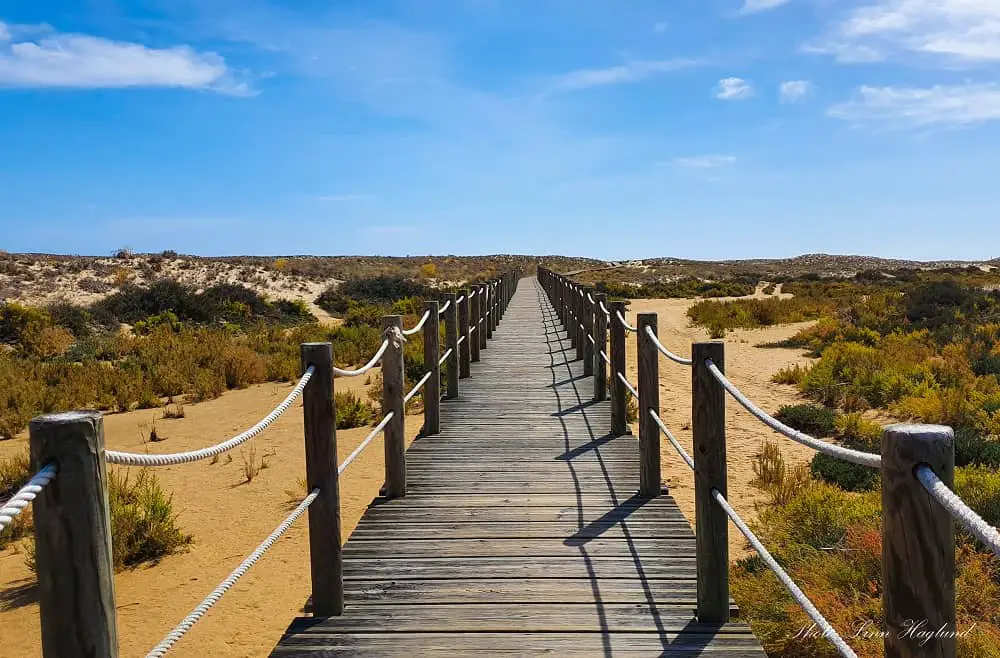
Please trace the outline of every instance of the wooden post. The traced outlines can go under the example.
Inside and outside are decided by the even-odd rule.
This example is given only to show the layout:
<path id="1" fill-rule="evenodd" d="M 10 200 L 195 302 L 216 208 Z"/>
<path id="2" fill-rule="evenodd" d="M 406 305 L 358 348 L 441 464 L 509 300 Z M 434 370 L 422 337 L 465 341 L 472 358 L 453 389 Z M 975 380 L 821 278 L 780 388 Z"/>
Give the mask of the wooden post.
<path id="1" fill-rule="evenodd" d="M 45 415 L 30 422 L 30 462 L 33 473 L 48 463 L 57 463 L 58 474 L 38 495 L 33 504 L 38 592 L 40 608 L 42 654 L 48 658 L 81 658 L 95 656 L 118 656 L 112 550 L 102 416 L 99 412 L 82 411 Z"/>
<path id="2" fill-rule="evenodd" d="M 498 325 L 500 320 L 502 320 L 503 315 L 506 305 L 506 284 L 505 277 L 501 276 L 498 282 L 499 298 L 499 303 L 497 311 Z"/>
<path id="3" fill-rule="evenodd" d="M 303 409 L 307 492 L 319 488 L 321 493 L 308 509 L 310 569 L 311 567 L 313 613 L 317 616 L 342 615 L 344 607 L 343 568 L 337 444 L 335 426 L 334 388 L 332 347 L 330 343 L 305 343 L 300 346 L 301 366 L 302 373 L 312 364 L 314 372 L 303 392 Z"/>
<path id="4" fill-rule="evenodd" d="M 610 343 L 612 365 L 610 374 L 611 396 L 611 433 L 616 436 L 621 436 L 629 433 L 629 428 L 627 420 L 626 403 L 627 391 L 624 384 L 618 377 L 616 373 L 620 372 L 626 375 L 626 331 L 617 317 L 616 312 L 625 317 L 625 301 L 615 301 L 610 304 L 611 317 L 609 321 L 611 328 L 611 345 Z"/>
<path id="5" fill-rule="evenodd" d="M 486 285 L 488 305 L 485 311 L 485 324 L 487 338 L 491 339 L 493 334 L 494 326 L 493 318 L 494 318 L 493 308 L 496 298 L 495 291 L 492 286 L 492 283 L 488 282 Z"/>
<path id="6" fill-rule="evenodd" d="M 595 323 L 594 334 L 596 341 L 594 356 L 594 401 L 604 401 L 607 396 L 607 364 L 600 351 L 607 349 L 607 318 L 601 306 L 603 303 L 606 308 L 606 293 L 595 293 L 594 297 L 596 302 L 594 316 Z"/>
<path id="7" fill-rule="evenodd" d="M 956 632 L 954 521 L 948 511 L 930 496 L 913 472 L 921 464 L 928 465 L 950 489 L 954 489 L 954 435 L 952 429 L 944 426 L 895 424 L 885 428 L 882 438 L 882 527 L 883 609 L 885 622 L 884 649 L 886 658 L 953 658 L 956 654 L 956 638 L 947 634 Z M 943 631 L 942 636 L 928 639 L 920 633 Z"/>
<path id="8" fill-rule="evenodd" d="M 584 288 L 584 296 L 582 299 L 584 334 L 583 347 L 584 345 L 584 376 L 592 376 L 594 372 L 594 363 L 595 345 L 591 342 L 591 338 L 597 339 L 594 335 L 594 304 L 591 303 L 588 295 L 592 296 L 589 288 Z"/>
<path id="9" fill-rule="evenodd" d="M 487 349 L 487 337 L 486 324 L 484 320 L 488 306 L 488 297 L 487 292 L 488 286 L 480 284 L 476 286 L 478 290 L 477 299 L 478 299 L 477 328 L 476 336 L 480 351 Z"/>
<path id="10" fill-rule="evenodd" d="M 470 343 L 470 356 L 471 362 L 479 362 L 481 358 L 480 353 L 480 334 L 478 321 L 480 316 L 480 311 L 481 295 L 478 286 L 474 286 L 470 289 L 473 294 L 469 310 L 469 330 L 470 334 L 468 340 Z"/>
<path id="11" fill-rule="evenodd" d="M 426 301 L 423 309 L 430 314 L 424 326 L 423 334 L 424 342 L 424 358 L 425 368 L 433 373 L 423 389 L 424 407 L 424 435 L 432 435 L 440 433 L 440 367 L 438 363 L 440 356 L 439 344 L 440 340 L 439 317 L 439 305 L 437 301 Z"/>
<path id="12" fill-rule="evenodd" d="M 462 293 L 462 299 L 458 307 L 458 328 L 460 337 L 464 337 L 459 347 L 459 378 L 470 378 L 471 344 L 471 337 L 469 334 L 469 308 L 470 302 L 469 297 L 470 289 L 465 289 Z"/>
<path id="13" fill-rule="evenodd" d="M 497 328 L 499 323 L 499 309 L 501 288 L 500 290 L 499 279 L 493 282 L 495 286 L 492 291 L 493 302 L 491 306 L 492 329 L 494 332 Z"/>
<path id="14" fill-rule="evenodd" d="M 660 460 L 660 439 L 659 428 L 648 412 L 652 410 L 659 414 L 658 353 L 652 341 L 645 331 L 645 327 L 651 327 L 655 335 L 657 328 L 657 315 L 653 313 L 638 314 L 637 325 L 638 387 L 639 398 L 638 409 L 640 467 L 640 497 L 651 498 L 660 495 L 661 485 Z"/>
<path id="15" fill-rule="evenodd" d="M 579 297 L 575 287 L 572 283 L 567 282 L 566 293 L 568 297 L 567 302 L 567 321 L 565 325 L 570 342 L 570 346 L 578 350 L 578 340 L 579 333 L 577 323 L 577 304 Z M 577 354 L 575 358 L 579 358 L 579 350 Z"/>
<path id="16" fill-rule="evenodd" d="M 575 298 L 575 310 L 574 327 L 576 334 L 576 359 L 581 360 L 585 358 L 587 341 L 584 326 L 585 300 L 582 287 L 577 286 L 574 292 Z M 586 366 L 584 366 L 585 370 L 586 375 Z"/>
<path id="17" fill-rule="evenodd" d="M 446 303 L 448 307 L 444 314 L 445 318 L 446 338 L 445 350 L 452 349 L 451 353 L 446 362 L 446 399 L 456 399 L 459 395 L 459 370 L 458 322 L 457 295 L 449 292 L 446 296 Z"/>
<path id="18" fill-rule="evenodd" d="M 384 354 L 382 360 L 383 390 L 383 415 L 392 412 L 393 416 L 384 429 L 385 495 L 389 499 L 406 496 L 405 430 L 404 391 L 404 370 L 402 330 L 402 317 L 396 314 L 382 317 L 383 336 L 389 340 L 389 347 Z"/>
<path id="19" fill-rule="evenodd" d="M 720 341 L 694 343 L 692 347 L 692 423 L 695 472 L 697 595 L 697 614 L 699 622 L 718 623 L 729 620 L 728 549 L 728 517 L 713 498 L 712 489 L 718 490 L 723 496 L 727 496 L 726 439 L 725 421 L 725 391 L 705 365 L 708 358 L 724 373 L 725 364 L 724 344 Z"/>

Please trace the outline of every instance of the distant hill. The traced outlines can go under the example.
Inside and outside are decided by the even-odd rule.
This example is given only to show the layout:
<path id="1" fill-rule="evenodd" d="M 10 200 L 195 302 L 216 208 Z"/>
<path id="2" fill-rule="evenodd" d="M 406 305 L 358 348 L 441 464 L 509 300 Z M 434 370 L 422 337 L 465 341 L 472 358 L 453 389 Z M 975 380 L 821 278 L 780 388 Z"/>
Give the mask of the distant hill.
<path id="1" fill-rule="evenodd" d="M 967 261 L 953 260 L 921 261 L 853 255 L 807 254 L 790 258 L 705 261 L 671 258 L 646 259 L 641 262 L 643 266 L 654 267 L 663 275 L 672 269 L 679 273 L 739 273 L 798 275 L 808 273 L 848 276 L 863 270 L 908 268 L 923 269 L 934 269 L 983 265 L 1000 265 L 1000 258 L 993 261 Z"/>

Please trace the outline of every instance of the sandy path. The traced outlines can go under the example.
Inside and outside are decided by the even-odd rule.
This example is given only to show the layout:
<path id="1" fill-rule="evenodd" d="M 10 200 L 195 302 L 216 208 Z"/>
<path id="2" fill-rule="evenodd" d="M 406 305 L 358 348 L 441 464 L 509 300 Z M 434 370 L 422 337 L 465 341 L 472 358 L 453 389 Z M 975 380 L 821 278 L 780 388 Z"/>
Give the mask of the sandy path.
<path id="1" fill-rule="evenodd" d="M 117 573 L 115 580 L 121 656 L 143 656 L 281 522 L 295 505 L 287 491 L 297 491 L 304 474 L 301 407 L 296 405 L 254 441 L 258 456 L 267 453 L 269 464 L 249 485 L 244 483 L 240 448 L 213 465 L 206 461 L 154 470 L 165 488 L 172 493 L 181 528 L 194 536 L 195 543 L 187 553 L 167 557 L 158 565 Z M 303 517 L 177 646 L 171 656 L 263 656 L 269 653 L 292 618 L 299 614 L 309 594 L 307 527 Z M 168 439 L 151 447 L 150 452 L 172 452 L 206 446 L 250 427 L 288 394 L 288 385 L 267 384 L 225 394 L 219 399 L 186 407 L 186 419 L 156 421 L 157 430 Z M 4 627 L 1 656 L 40 655 L 38 609 L 31 591 L 34 579 L 24 563 L 24 556 L 9 548 L 0 552 L 0 623 Z M 382 444 L 379 438 L 347 470 L 341 479 L 342 511 L 345 537 L 351 532 L 383 482 Z M 158 409 L 106 416 L 106 436 L 109 447 L 133 451 L 144 450 L 138 435 L 139 426 L 161 417 Z M 363 428 L 337 431 L 341 460 L 360 443 L 370 430 Z M 26 438 L 0 442 L 0 459 L 24 448 Z M 364 377 L 336 380 L 337 390 L 364 387 Z M 411 440 L 423 422 L 421 415 L 407 417 L 407 435 Z"/>
<path id="2" fill-rule="evenodd" d="M 761 348 L 754 345 L 786 339 L 810 322 L 758 329 L 733 331 L 726 338 L 726 374 L 737 386 L 767 411 L 774 412 L 782 405 L 801 401 L 794 387 L 771 383 L 771 376 L 780 369 L 794 363 L 806 363 L 810 361 L 801 351 L 779 348 Z M 766 501 L 766 496 L 748 483 L 753 479 L 752 457 L 759 452 L 762 439 L 767 438 L 778 442 L 786 461 L 792 464 L 808 462 L 814 451 L 777 435 L 730 399 L 727 403 L 727 453 L 730 501 L 744 518 L 753 518 L 755 503 Z M 658 313 L 658 336 L 666 347 L 683 356 L 689 356 L 691 342 L 708 340 L 708 330 L 690 326 L 685 312 L 695 301 L 682 299 L 638 299 L 631 302 L 627 318 L 634 327 L 636 313 Z M 687 451 L 691 452 L 691 376 L 690 369 L 663 358 L 659 361 L 661 417 Z M 692 524 L 695 520 L 693 475 L 664 437 L 661 443 L 661 459 L 663 478 L 684 514 Z M 634 334 L 627 338 L 628 378 L 633 383 L 637 382 L 636 345 Z M 744 554 L 743 536 L 730 526 L 730 550 L 733 555 Z"/>

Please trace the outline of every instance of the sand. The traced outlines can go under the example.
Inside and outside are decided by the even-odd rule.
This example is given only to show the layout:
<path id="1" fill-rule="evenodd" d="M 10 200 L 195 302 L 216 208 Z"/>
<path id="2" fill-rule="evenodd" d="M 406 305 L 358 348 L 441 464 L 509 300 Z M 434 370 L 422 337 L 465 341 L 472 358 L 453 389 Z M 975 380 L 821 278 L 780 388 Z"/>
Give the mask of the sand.
<path id="1" fill-rule="evenodd" d="M 251 443 L 259 456 L 268 455 L 268 466 L 247 485 L 242 474 L 244 450 L 233 450 L 231 463 L 225 456 L 215 465 L 205 462 L 154 469 L 164 487 L 172 493 L 181 528 L 195 537 L 189 552 L 167 557 L 155 566 L 146 566 L 116 574 L 115 583 L 121 656 L 144 655 L 247 556 L 295 507 L 304 474 L 301 407 L 297 404 Z M 171 656 L 223 657 L 266 656 L 294 616 L 300 614 L 310 592 L 307 527 L 303 517 L 173 650 Z M 171 452 L 202 447 L 230 437 L 255 423 L 286 396 L 291 386 L 267 384 L 227 393 L 217 400 L 187 406 L 185 419 L 161 420 L 162 410 L 147 410 L 106 416 L 104 427 L 109 448 L 143 452 L 138 430 L 156 419 L 156 429 L 168 439 L 150 446 L 150 452 Z M 32 589 L 34 579 L 24 562 L 24 554 L 8 548 L 0 552 L 0 621 L 4 628 L 0 656 L 40 656 L 38 609 Z M 350 534 L 383 481 L 383 450 L 381 438 L 373 442 L 341 477 L 343 532 Z M 338 430 L 338 447 L 342 460 L 368 435 L 369 429 Z M 25 437 L 0 443 L 0 459 L 25 448 Z M 336 380 L 337 391 L 364 387 L 365 376 Z M 410 440 L 422 424 L 422 415 L 409 415 L 405 426 Z"/>
<path id="2" fill-rule="evenodd" d="M 154 470 L 166 489 L 172 492 L 181 527 L 195 536 L 189 552 L 167 557 L 161 563 L 119 573 L 115 579 L 121 656 L 144 655 L 280 523 L 295 505 L 304 471 L 301 409 L 297 404 L 252 443 L 259 455 L 268 455 L 268 466 L 249 485 L 243 481 L 241 449 L 213 465 L 207 461 Z M 307 524 L 301 519 L 174 649 L 171 656 L 206 657 L 267 656 L 293 617 L 299 614 L 309 594 Z M 266 384 L 224 394 L 220 399 L 186 407 L 186 419 L 161 420 L 162 410 L 147 410 L 106 416 L 107 446 L 132 452 L 145 450 L 138 433 L 153 421 L 166 440 L 149 446 L 150 452 L 173 452 L 206 446 L 229 437 L 255 423 L 289 393 L 289 385 Z M 759 330 L 734 332 L 727 337 L 727 374 L 747 393 L 768 411 L 798 400 L 794 388 L 770 383 L 770 376 L 785 365 L 809 361 L 796 350 L 758 348 L 753 345 L 787 338 L 804 325 L 791 325 Z M 39 613 L 32 589 L 33 578 L 24 563 L 24 555 L 10 548 L 0 551 L 0 621 L 3 625 L 2 656 L 39 656 Z M 739 512 L 752 519 L 755 503 L 765 498 L 748 483 L 753 477 L 751 462 L 763 439 L 777 437 L 750 415 L 730 404 L 728 422 L 729 496 Z M 349 468 L 341 480 L 345 537 L 351 532 L 383 482 L 382 444 L 379 438 Z M 706 330 L 689 327 L 685 313 L 692 300 L 634 300 L 628 314 L 634 324 L 635 312 L 658 312 L 660 340 L 678 353 L 688 355 L 691 341 L 708 339 Z M 665 360 L 661 361 L 661 417 L 690 451 L 690 371 Z M 687 519 L 695 521 L 691 473 L 665 440 L 662 449 L 664 478 Z M 367 428 L 337 431 L 341 460 L 368 434 Z M 812 451 L 779 437 L 785 458 L 794 463 L 811 459 Z M 24 448 L 24 436 L 0 444 L 0 459 Z M 628 341 L 629 380 L 637 381 L 634 338 Z M 365 378 L 337 379 L 337 390 L 364 388 Z M 734 557 L 743 553 L 742 537 L 731 528 L 730 543 Z M 407 417 L 407 436 L 412 439 L 421 424 L 421 416 Z"/>

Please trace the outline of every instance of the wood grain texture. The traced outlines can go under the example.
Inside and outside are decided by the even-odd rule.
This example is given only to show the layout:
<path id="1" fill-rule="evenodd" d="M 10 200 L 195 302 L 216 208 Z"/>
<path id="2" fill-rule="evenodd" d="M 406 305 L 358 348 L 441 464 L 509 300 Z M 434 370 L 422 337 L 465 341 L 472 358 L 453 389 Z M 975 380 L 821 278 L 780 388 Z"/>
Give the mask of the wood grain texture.
<path id="1" fill-rule="evenodd" d="M 606 307 L 607 297 L 606 293 L 595 293 L 594 297 L 596 301 L 594 319 L 594 335 L 597 347 L 594 352 L 594 390 L 593 401 L 604 401 L 607 397 L 607 363 L 599 351 L 607 349 L 608 333 L 608 324 L 607 317 L 601 307 L 601 303 Z"/>
<path id="2" fill-rule="evenodd" d="M 465 379 L 470 376 L 471 351 L 471 336 L 469 335 L 470 319 L 470 304 L 469 295 L 470 291 L 468 288 L 461 291 L 460 296 L 462 299 L 458 306 L 458 332 L 460 337 L 466 337 L 459 346 L 459 379 Z"/>
<path id="3" fill-rule="evenodd" d="M 713 498 L 712 490 L 716 489 L 724 496 L 728 496 L 725 417 L 726 392 L 706 367 L 706 360 L 711 359 L 721 371 L 725 373 L 725 358 L 724 345 L 720 340 L 693 344 L 692 349 L 692 408 L 693 456 L 695 463 L 695 496 L 698 573 L 698 620 L 717 622 L 728 620 L 729 610 L 728 563 L 728 517 Z"/>
<path id="4" fill-rule="evenodd" d="M 424 424 L 422 435 L 426 436 L 437 435 L 440 431 L 440 367 L 438 363 L 440 356 L 440 334 L 439 305 L 437 301 L 429 301 L 424 303 L 423 309 L 430 314 L 424 326 L 423 332 L 424 350 L 424 365 L 433 373 L 423 389 L 424 417 Z"/>
<path id="5" fill-rule="evenodd" d="M 640 478 L 640 495 L 647 497 L 659 496 L 661 485 L 660 454 L 660 429 L 647 411 L 652 409 L 659 414 L 659 353 L 646 331 L 647 326 L 657 333 L 657 316 L 654 312 L 637 315 L 638 394 L 639 393 L 638 407 Z"/>
<path id="6" fill-rule="evenodd" d="M 628 427 L 626 410 L 627 398 L 624 383 L 616 376 L 617 372 L 626 373 L 626 330 L 616 316 L 620 314 L 625 317 L 626 307 L 624 301 L 616 301 L 611 303 L 610 309 L 611 313 L 611 342 L 610 346 L 611 352 L 612 370 L 610 374 L 611 398 L 611 433 L 617 437 L 628 433 Z"/>
<path id="7" fill-rule="evenodd" d="M 382 401 L 382 416 L 391 412 L 393 416 L 383 431 L 383 437 L 385 468 L 385 490 L 388 497 L 392 498 L 406 496 L 407 482 L 405 447 L 405 414 L 403 401 L 405 378 L 403 355 L 402 318 L 398 314 L 382 317 L 383 334 L 389 341 L 389 346 L 382 357 L 383 394 Z"/>
<path id="8" fill-rule="evenodd" d="M 740 623 L 704 624 L 695 619 L 697 563 L 694 534 L 672 498 L 639 496 L 639 445 L 634 436 L 609 434 L 611 404 L 594 400 L 593 377 L 585 377 L 554 306 L 534 279 L 513 282 L 504 276 L 505 286 L 496 291 L 505 315 L 465 381 L 460 398 L 441 405 L 441 433 L 414 441 L 407 454 L 407 498 L 376 498 L 344 546 L 346 612 L 340 617 L 302 617 L 292 622 L 273 656 L 381 655 L 610 655 L 616 653 L 691 656 L 765 656 L 748 627 Z"/>
<path id="9" fill-rule="evenodd" d="M 948 511 L 930 496 L 914 475 L 915 466 L 927 464 L 950 489 L 954 489 L 954 435 L 951 427 L 901 424 L 886 426 L 882 439 L 883 598 L 885 625 L 884 651 L 887 658 L 953 658 L 956 654 L 956 639 L 947 635 L 926 640 L 913 631 L 913 623 L 927 622 L 919 630 L 932 632 L 942 628 L 952 632 L 956 630 L 954 521 Z"/>
<path id="10" fill-rule="evenodd" d="M 451 355 L 445 360 L 446 376 L 446 399 L 456 399 L 459 395 L 459 373 L 458 356 L 459 352 L 458 339 L 459 335 L 458 322 L 457 293 L 447 293 L 445 302 L 447 308 L 444 314 L 446 341 L 444 350 L 452 349 Z"/>
<path id="11" fill-rule="evenodd" d="M 341 615 L 344 607 L 340 500 L 334 401 L 333 355 L 331 343 L 305 343 L 300 348 L 302 371 L 312 365 L 315 371 L 303 392 L 303 409 L 307 492 L 319 488 L 320 494 L 309 507 L 308 516 L 310 563 L 313 607 L 318 615 Z"/>
<path id="12" fill-rule="evenodd" d="M 480 361 L 481 357 L 481 339 L 478 322 L 480 317 L 480 305 L 482 301 L 479 291 L 479 286 L 472 286 L 470 290 L 475 293 L 471 300 L 469 308 L 469 331 L 472 332 L 469 338 L 470 346 L 470 358 L 471 362 L 476 363 Z"/>

